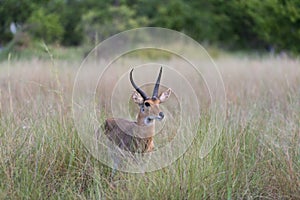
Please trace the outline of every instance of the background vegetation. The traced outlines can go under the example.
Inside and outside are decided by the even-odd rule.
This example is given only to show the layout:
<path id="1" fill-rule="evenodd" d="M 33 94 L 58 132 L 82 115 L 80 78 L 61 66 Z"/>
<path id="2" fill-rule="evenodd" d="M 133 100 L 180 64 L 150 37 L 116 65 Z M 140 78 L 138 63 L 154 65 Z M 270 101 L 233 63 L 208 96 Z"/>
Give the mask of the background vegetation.
<path id="1" fill-rule="evenodd" d="M 25 48 L 31 45 L 32 41 L 41 40 L 48 44 L 57 44 L 65 46 L 75 46 L 96 43 L 114 34 L 128 29 L 146 26 L 158 26 L 181 31 L 203 44 L 214 45 L 226 49 L 258 49 L 279 52 L 283 51 L 295 53 L 300 53 L 300 47 L 300 1 L 288 0 L 264 0 L 233 1 L 215 0 L 208 1 L 200 0 L 153 0 L 149 1 L 143 0 L 109 0 L 105 1 L 93 0 L 21 0 L 1 0 L 0 5 L 0 44 L 2 48 L 6 47 L 6 51 L 11 51 L 13 46 L 17 48 Z M 13 22 L 17 29 L 17 33 L 13 34 L 10 29 Z M 11 44 L 17 44 L 17 47 Z"/>

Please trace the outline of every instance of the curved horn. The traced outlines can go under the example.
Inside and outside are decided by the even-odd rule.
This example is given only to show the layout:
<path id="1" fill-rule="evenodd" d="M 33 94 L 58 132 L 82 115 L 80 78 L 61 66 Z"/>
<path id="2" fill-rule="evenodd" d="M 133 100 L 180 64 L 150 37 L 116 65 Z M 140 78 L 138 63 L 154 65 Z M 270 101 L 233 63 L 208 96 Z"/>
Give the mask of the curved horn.
<path id="1" fill-rule="evenodd" d="M 154 88 L 152 98 L 156 99 L 158 97 L 158 93 L 160 82 L 162 72 L 162 68 L 161 66 L 160 70 L 156 83 Z"/>
<path id="2" fill-rule="evenodd" d="M 132 76 L 133 68 L 130 72 L 130 81 L 132 85 L 136 90 L 143 98 L 144 100 L 149 99 L 146 93 L 137 86 L 134 82 Z"/>

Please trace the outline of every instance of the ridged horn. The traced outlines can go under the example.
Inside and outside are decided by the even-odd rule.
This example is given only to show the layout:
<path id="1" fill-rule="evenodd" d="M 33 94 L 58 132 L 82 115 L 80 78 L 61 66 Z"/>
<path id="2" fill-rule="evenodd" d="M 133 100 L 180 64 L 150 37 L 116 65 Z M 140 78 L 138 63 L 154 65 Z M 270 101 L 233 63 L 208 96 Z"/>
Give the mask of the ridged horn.
<path id="1" fill-rule="evenodd" d="M 162 73 L 162 68 L 161 66 L 160 70 L 156 83 L 154 88 L 152 97 L 153 99 L 157 99 L 158 97 L 158 93 L 160 82 L 161 77 Z"/>
<path id="2" fill-rule="evenodd" d="M 146 93 L 137 86 L 134 82 L 132 77 L 132 73 L 134 69 L 133 68 L 130 72 L 130 81 L 132 85 L 135 89 L 143 98 L 145 100 L 149 99 L 149 98 Z"/>

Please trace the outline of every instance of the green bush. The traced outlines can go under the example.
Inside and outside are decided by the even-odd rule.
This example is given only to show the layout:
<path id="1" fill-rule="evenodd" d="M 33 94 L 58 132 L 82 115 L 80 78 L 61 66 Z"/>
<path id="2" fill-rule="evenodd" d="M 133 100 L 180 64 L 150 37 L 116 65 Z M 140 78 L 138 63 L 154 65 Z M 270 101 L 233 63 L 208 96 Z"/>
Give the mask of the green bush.
<path id="1" fill-rule="evenodd" d="M 271 0 L 263 1 L 255 0 L 247 1 L 247 14 L 252 17 L 255 24 L 253 29 L 259 38 L 269 44 L 277 50 L 289 50 L 295 53 L 300 51 L 300 45 L 299 47 L 300 39 L 300 2 L 298 1 L 286 0 L 288 1 Z"/>
<path id="2" fill-rule="evenodd" d="M 143 26 L 147 26 L 147 17 L 137 17 L 135 10 L 132 9 L 125 5 L 119 6 L 109 6 L 105 9 L 101 10 L 97 9 L 90 10 L 85 13 L 82 17 L 81 23 L 79 24 L 79 28 L 83 29 L 85 35 L 88 42 L 99 41 L 103 40 L 114 34 L 124 31 L 129 29 L 136 28 Z"/>
<path id="3" fill-rule="evenodd" d="M 64 33 L 64 29 L 61 23 L 60 22 L 59 15 L 55 14 L 48 14 L 44 8 L 39 8 L 38 10 L 34 11 L 30 17 L 29 18 L 27 22 L 29 26 L 29 32 L 36 38 L 40 38 L 44 40 L 46 42 L 52 43 L 53 42 L 60 42 Z"/>

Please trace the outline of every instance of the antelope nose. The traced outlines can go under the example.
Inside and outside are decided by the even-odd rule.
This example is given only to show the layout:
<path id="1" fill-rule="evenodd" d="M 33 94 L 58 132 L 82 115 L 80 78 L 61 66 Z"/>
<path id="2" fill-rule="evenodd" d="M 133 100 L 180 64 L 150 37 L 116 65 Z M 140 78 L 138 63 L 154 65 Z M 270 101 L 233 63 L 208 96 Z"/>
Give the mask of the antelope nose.
<path id="1" fill-rule="evenodd" d="M 162 120 L 164 117 L 164 113 L 162 112 L 160 112 L 159 115 L 161 118 Z"/>

